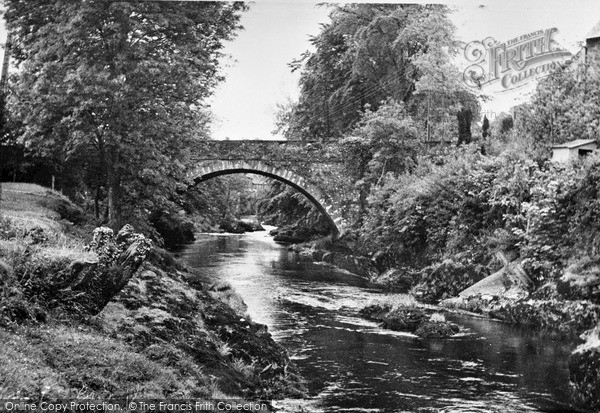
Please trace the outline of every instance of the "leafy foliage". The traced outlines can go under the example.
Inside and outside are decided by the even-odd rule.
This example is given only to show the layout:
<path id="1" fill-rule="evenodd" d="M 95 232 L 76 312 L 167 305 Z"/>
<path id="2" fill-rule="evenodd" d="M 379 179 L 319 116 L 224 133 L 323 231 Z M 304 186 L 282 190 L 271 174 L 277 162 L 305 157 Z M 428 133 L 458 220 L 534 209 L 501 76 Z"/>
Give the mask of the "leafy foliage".
<path id="1" fill-rule="evenodd" d="M 490 124 L 488 119 L 485 115 L 483 120 L 482 127 L 482 136 L 484 139 L 488 137 L 489 136 L 489 132 Z"/>
<path id="2" fill-rule="evenodd" d="M 238 26 L 239 12 L 246 7 L 239 3 L 195 3 L 161 2 L 92 2 L 44 1 L 31 4 L 16 0 L 5 0 L 7 25 L 13 37 L 12 54 L 20 65 L 11 82 L 13 91 L 9 103 L 10 112 L 23 126 L 22 142 L 40 155 L 54 160 L 58 173 L 74 178 L 85 192 L 95 197 L 98 215 L 98 200 L 107 197 L 107 218 L 114 224 L 118 224 L 123 215 L 133 216 L 169 206 L 184 174 L 189 147 L 196 140 L 205 138 L 208 118 L 202 104 L 220 78 L 217 72 L 222 41 L 231 38 Z"/>
<path id="3" fill-rule="evenodd" d="M 597 139 L 600 124 L 600 74 L 596 71 L 588 70 L 576 71 L 565 68 L 559 68 L 544 79 L 540 81 L 530 103 L 522 108 L 519 113 L 522 130 L 532 136 L 539 146 L 546 148 L 552 145 L 576 139 Z"/>
<path id="4" fill-rule="evenodd" d="M 345 161 L 345 167 L 348 172 L 353 184 L 358 188 L 360 195 L 360 208 L 364 210 L 366 197 L 373 186 L 380 185 L 384 182 L 387 175 L 395 175 L 412 171 L 416 166 L 416 160 L 419 147 L 419 134 L 412 119 L 406 112 L 403 105 L 390 100 L 376 111 L 367 110 L 360 122 L 352 132 L 352 136 L 345 138 L 340 142 Z"/>
<path id="5" fill-rule="evenodd" d="M 497 157 L 482 156 L 475 148 L 467 147 L 446 158 L 444 165 L 427 165 L 423 162 L 415 174 L 390 178 L 385 185 L 375 189 L 369 198 L 369 213 L 363 224 L 362 230 L 367 240 L 366 249 L 371 253 L 383 250 L 395 263 L 421 268 L 449 258 L 462 265 L 488 265 L 495 251 L 503 251 L 520 257 L 527 272 L 538 283 L 556 277 L 572 255 L 582 247 L 581 233 L 588 234 L 587 243 L 596 238 L 593 234 L 598 222 L 596 217 L 585 213 L 594 209 L 595 193 L 589 192 L 583 197 L 582 187 L 590 187 L 589 181 L 595 181 L 594 168 L 588 166 L 586 178 L 579 182 L 575 169 L 567 166 L 532 162 L 521 154 L 507 153 Z M 587 206 L 573 206 L 573 200 Z M 579 198 L 573 196 L 579 192 Z"/>
<path id="6" fill-rule="evenodd" d="M 331 22 L 323 26 L 322 32 L 311 40 L 316 49 L 315 53 L 306 53 L 291 65 L 294 70 L 302 68 L 300 99 L 296 106 L 287 104 L 278 117 L 289 125 L 287 129 L 278 124 L 279 130 L 287 130 L 288 136 L 304 139 L 338 139 L 355 127 L 367 107 L 375 112 L 382 103 L 389 99 L 406 104 L 411 114 L 420 120 L 432 122 L 447 120 L 447 114 L 458 109 L 458 102 L 478 107 L 473 95 L 465 91 L 459 81 L 460 77 L 450 58 L 459 48 L 454 36 L 454 27 L 447 17 L 448 8 L 438 5 L 350 4 L 335 7 L 330 15 Z"/>

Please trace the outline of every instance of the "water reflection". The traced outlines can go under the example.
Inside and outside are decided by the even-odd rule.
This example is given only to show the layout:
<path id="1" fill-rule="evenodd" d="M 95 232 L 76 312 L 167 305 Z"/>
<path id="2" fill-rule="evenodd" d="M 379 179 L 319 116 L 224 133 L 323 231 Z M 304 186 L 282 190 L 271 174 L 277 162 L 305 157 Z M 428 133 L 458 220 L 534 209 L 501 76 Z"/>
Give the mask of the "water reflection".
<path id="1" fill-rule="evenodd" d="M 287 347 L 308 384 L 313 399 L 306 401 L 284 401 L 279 404 L 287 411 L 333 412 L 346 411 L 398 412 L 402 411 L 513 412 L 568 411 L 567 360 L 571 345 L 537 337 L 514 327 L 487 320 L 456 315 L 451 316 L 453 321 L 466 327 L 470 333 L 446 340 L 424 340 L 409 334 L 383 330 L 376 324 L 356 317 L 357 309 L 382 295 L 362 280 L 331 268 L 299 261 L 296 256 L 271 240 L 265 232 L 245 235 L 204 235 L 193 245 L 181 252 L 186 261 L 203 273 L 231 284 L 248 305 L 248 311 L 253 320 L 267 325 L 275 338 Z"/>

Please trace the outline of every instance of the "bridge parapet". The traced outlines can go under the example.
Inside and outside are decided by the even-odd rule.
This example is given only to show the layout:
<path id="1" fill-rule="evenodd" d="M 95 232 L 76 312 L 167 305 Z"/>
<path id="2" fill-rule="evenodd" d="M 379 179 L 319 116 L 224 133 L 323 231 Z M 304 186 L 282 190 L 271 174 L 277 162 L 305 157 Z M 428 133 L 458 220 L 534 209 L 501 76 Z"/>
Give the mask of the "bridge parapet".
<path id="1" fill-rule="evenodd" d="M 343 163 L 343 157 L 338 145 L 324 143 L 316 141 L 295 141 L 273 140 L 209 140 L 198 143 L 194 157 L 194 161 L 203 161 L 220 159 L 235 160 L 268 160 L 272 162 L 276 162 L 281 165 L 287 163 L 295 164 L 322 163 L 336 164 Z"/>
<path id="2" fill-rule="evenodd" d="M 188 174 L 189 181 L 197 183 L 221 175 L 239 173 L 254 173 L 270 177 L 284 182 L 300 191 L 328 218 L 334 237 L 344 233 L 345 221 L 336 194 L 342 188 L 337 184 L 343 180 L 343 157 L 338 145 L 301 141 L 284 141 L 229 140 L 225 141 L 203 141 L 198 144 L 192 157 L 197 167 Z"/>

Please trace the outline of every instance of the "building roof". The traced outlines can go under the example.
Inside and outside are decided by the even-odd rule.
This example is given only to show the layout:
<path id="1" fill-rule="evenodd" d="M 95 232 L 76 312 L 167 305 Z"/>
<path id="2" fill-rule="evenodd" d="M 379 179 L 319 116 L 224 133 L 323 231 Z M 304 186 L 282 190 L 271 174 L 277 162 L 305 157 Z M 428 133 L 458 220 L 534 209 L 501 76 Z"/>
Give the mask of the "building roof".
<path id="1" fill-rule="evenodd" d="M 591 39 L 595 38 L 600 37 L 600 20 L 591 30 L 585 37 L 587 39 Z"/>
<path id="2" fill-rule="evenodd" d="M 563 143 L 564 144 L 555 145 L 551 148 L 555 149 L 562 148 L 567 148 L 571 149 L 593 143 L 597 143 L 595 139 L 580 139 L 569 142 Z"/>

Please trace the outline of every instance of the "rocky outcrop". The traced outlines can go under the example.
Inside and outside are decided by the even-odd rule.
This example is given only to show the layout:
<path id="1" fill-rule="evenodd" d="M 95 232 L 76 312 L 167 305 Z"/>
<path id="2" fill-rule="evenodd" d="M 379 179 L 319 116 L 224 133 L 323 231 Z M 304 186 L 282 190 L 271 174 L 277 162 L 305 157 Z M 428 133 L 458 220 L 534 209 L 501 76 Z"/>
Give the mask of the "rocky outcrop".
<path id="1" fill-rule="evenodd" d="M 86 253 L 63 254 L 60 250 L 42 248 L 32 241 L 24 247 L 24 251 L 14 265 L 18 268 L 19 280 L 15 281 L 11 290 L 20 292 L 12 297 L 29 305 L 36 313 L 42 314 L 51 311 L 58 313 L 66 312 L 84 318 L 99 313 L 104 307 L 134 276 L 152 249 L 152 242 L 142 235 L 135 233 L 131 225 L 126 225 L 115 235 L 111 229 L 103 227 L 94 230 L 93 238 Z M 15 320 L 24 319 L 16 315 Z M 29 316 L 25 318 L 38 318 Z"/>
<path id="2" fill-rule="evenodd" d="M 219 230 L 230 233 L 239 234 L 248 232 L 263 231 L 265 230 L 260 223 L 241 220 L 237 220 L 235 221 L 223 221 L 219 226 Z"/>
<path id="3" fill-rule="evenodd" d="M 503 268 L 469 287 L 459 293 L 459 297 L 463 298 L 480 295 L 483 296 L 504 296 L 512 294 L 518 291 L 528 291 L 532 286 L 532 282 L 523 269 L 518 261 L 509 262 L 503 259 L 505 265 Z"/>
<path id="4" fill-rule="evenodd" d="M 592 411 L 600 411 L 600 325 L 595 328 L 587 332 L 584 336 L 586 342 L 578 347 L 571 355 L 569 359 L 569 385 L 571 394 L 574 401 L 579 405 Z"/>
<path id="5" fill-rule="evenodd" d="M 384 315 L 382 319 L 382 327 L 396 331 L 402 331 L 415 332 L 419 327 L 428 317 L 423 310 L 416 308 L 396 308 Z"/>
<path id="6" fill-rule="evenodd" d="M 303 244 L 290 246 L 289 250 L 294 251 L 303 259 L 315 262 L 323 262 L 339 268 L 366 279 L 372 280 L 379 274 L 372 260 L 366 257 L 357 255 L 353 255 L 351 250 L 346 246 L 337 242 L 325 239 L 321 239 L 311 244 Z"/>
<path id="7" fill-rule="evenodd" d="M 315 235 L 314 232 L 307 228 L 303 227 L 282 227 L 270 231 L 270 235 L 273 236 L 273 239 L 278 242 L 283 242 L 292 244 L 296 244 L 308 241 L 308 240 Z"/>
<path id="8" fill-rule="evenodd" d="M 125 225 L 115 236 L 110 228 L 101 227 L 94 230 L 93 239 L 89 246 L 90 251 L 97 253 L 98 262 L 73 262 L 70 267 L 70 278 L 60 290 L 57 298 L 60 302 L 61 307 L 86 314 L 94 315 L 100 312 L 104 307 L 129 281 L 135 274 L 152 248 L 152 242 L 142 235 L 134 232 L 132 225 Z"/>
<path id="9" fill-rule="evenodd" d="M 456 324 L 445 321 L 436 321 L 428 320 L 420 324 L 415 332 L 416 335 L 423 338 L 444 338 L 451 337 L 460 332 L 460 327 Z"/>
<path id="10" fill-rule="evenodd" d="M 193 222 L 184 219 L 184 210 L 181 215 L 164 213 L 155 213 L 151 215 L 150 222 L 162 238 L 165 248 L 170 249 L 180 245 L 192 242 L 195 240 L 195 226 Z"/>
<path id="11" fill-rule="evenodd" d="M 487 271 L 485 267 L 479 265 L 467 264 L 463 264 L 446 259 L 442 263 L 427 267 L 420 271 L 419 281 L 413 289 L 415 296 L 420 300 L 427 302 L 436 302 L 440 300 L 458 295 L 460 292 L 481 280 L 487 275 Z"/>
<path id="12" fill-rule="evenodd" d="M 328 263 L 362 277 L 370 279 L 377 275 L 377 271 L 372 261 L 365 257 L 352 255 L 336 252 L 327 252 L 322 257 L 322 261 Z"/>
<path id="13" fill-rule="evenodd" d="M 100 324 L 106 333 L 125 341 L 145 352 L 152 350 L 152 358 L 168 358 L 171 365 L 183 369 L 190 360 L 203 366 L 207 373 L 217 377 L 219 388 L 226 393 L 242 395 L 246 397 L 268 399 L 272 392 L 291 393 L 304 389 L 287 369 L 290 362 L 285 350 L 272 339 L 266 327 L 252 322 L 245 316 L 237 313 L 228 305 L 218 299 L 225 287 L 217 289 L 194 288 L 190 283 L 194 274 L 173 270 L 166 271 L 152 264 L 146 263 L 138 276 L 130 280 L 120 293 L 106 307 L 99 315 Z"/>
<path id="14" fill-rule="evenodd" d="M 400 293 L 405 293 L 410 290 L 414 283 L 414 273 L 409 272 L 404 269 L 391 268 L 377 275 L 370 280 L 374 283 L 383 286 L 391 292 Z"/>
<path id="15" fill-rule="evenodd" d="M 424 338 L 443 338 L 450 337 L 456 334 L 460 331 L 460 327 L 453 323 L 447 322 L 442 314 L 434 314 L 430 316 L 424 309 L 414 306 L 394 306 L 390 304 L 373 304 L 362 308 L 358 314 L 367 319 L 375 321 L 380 321 L 382 327 L 396 331 L 401 331 L 413 333 Z"/>

